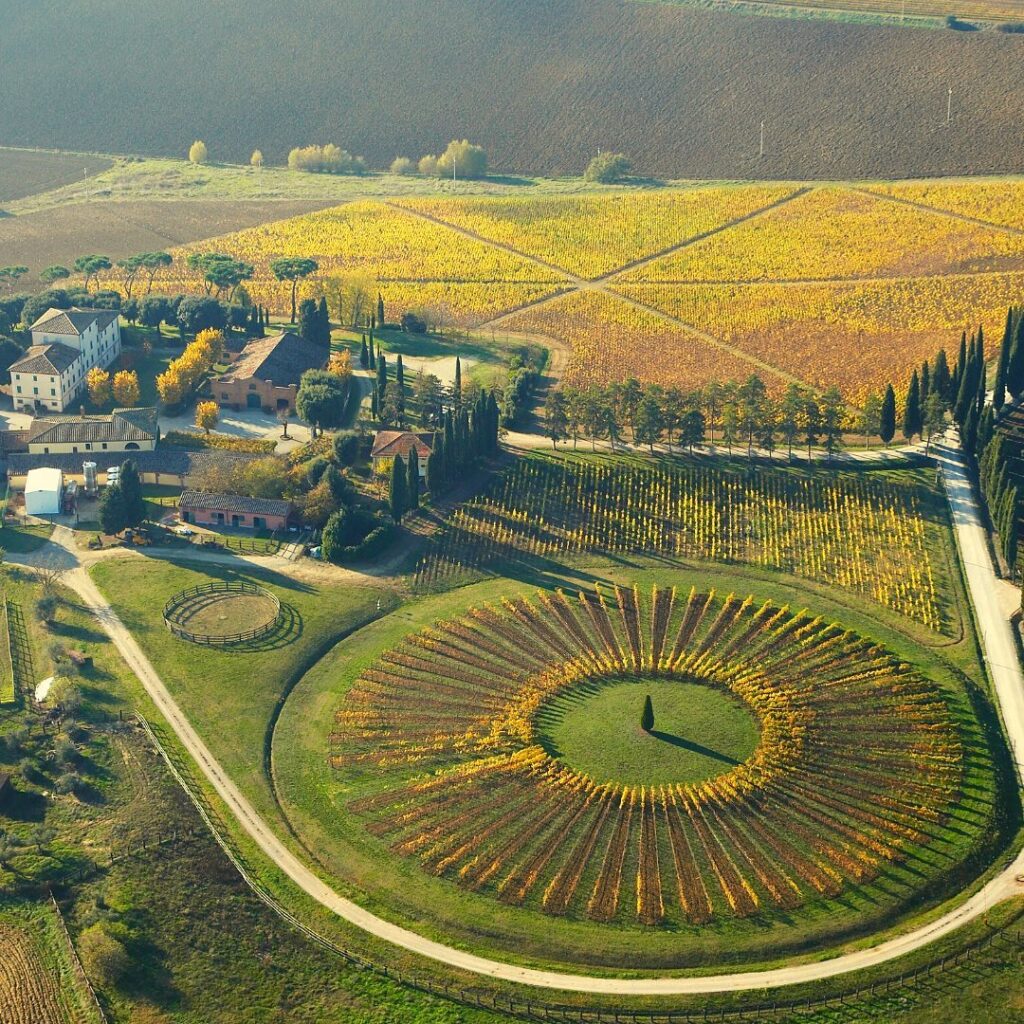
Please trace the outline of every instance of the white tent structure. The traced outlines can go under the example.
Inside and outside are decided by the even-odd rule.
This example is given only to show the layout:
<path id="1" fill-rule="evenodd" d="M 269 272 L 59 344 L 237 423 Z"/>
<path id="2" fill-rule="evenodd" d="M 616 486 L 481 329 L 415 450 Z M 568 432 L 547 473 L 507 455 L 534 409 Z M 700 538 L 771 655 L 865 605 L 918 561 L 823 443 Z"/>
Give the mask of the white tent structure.
<path id="1" fill-rule="evenodd" d="M 25 514 L 39 516 L 60 514 L 62 505 L 63 475 L 60 470 L 51 468 L 37 468 L 29 471 L 26 478 L 25 491 Z"/>

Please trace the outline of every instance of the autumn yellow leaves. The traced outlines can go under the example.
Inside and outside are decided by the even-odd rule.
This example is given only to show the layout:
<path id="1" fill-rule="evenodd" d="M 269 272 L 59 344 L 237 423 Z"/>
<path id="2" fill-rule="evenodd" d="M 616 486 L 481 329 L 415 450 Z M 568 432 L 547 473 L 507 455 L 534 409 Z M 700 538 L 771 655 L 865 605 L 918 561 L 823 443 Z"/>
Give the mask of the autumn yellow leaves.
<path id="1" fill-rule="evenodd" d="M 331 759 L 338 771 L 372 771 L 382 779 L 379 791 L 351 805 L 369 830 L 399 856 L 417 858 L 425 871 L 513 905 L 600 922 L 705 923 L 715 917 L 788 909 L 874 878 L 886 864 L 929 842 L 961 787 L 963 752 L 956 727 L 939 689 L 878 645 L 811 613 L 732 595 L 619 588 L 504 600 L 410 636 L 362 674 L 337 712 Z M 535 731 L 538 709 L 558 695 L 592 692 L 603 680 L 645 676 L 723 690 L 744 704 L 760 722 L 760 743 L 748 759 L 697 782 L 623 785 L 574 770 L 544 748 Z"/>
<path id="2" fill-rule="evenodd" d="M 248 287 L 254 299 L 279 310 L 287 307 L 284 287 L 268 270 L 271 258 L 294 255 L 314 257 L 321 275 L 302 284 L 308 294 L 326 291 L 324 278 L 358 278 L 367 294 L 383 293 L 391 320 L 413 309 L 433 323 L 548 336 L 572 346 L 566 382 L 583 387 L 631 376 L 685 388 L 759 373 L 770 386 L 794 378 L 821 389 L 836 385 L 854 403 L 891 381 L 899 387 L 912 369 L 980 324 L 996 337 L 1007 305 L 1018 299 L 1024 282 L 1024 191 L 1020 182 L 965 181 L 856 187 L 741 184 L 585 195 L 408 198 L 392 201 L 365 200 L 219 238 L 197 247 L 227 252 L 257 268 Z M 178 258 L 159 284 L 171 292 L 197 287 Z"/>

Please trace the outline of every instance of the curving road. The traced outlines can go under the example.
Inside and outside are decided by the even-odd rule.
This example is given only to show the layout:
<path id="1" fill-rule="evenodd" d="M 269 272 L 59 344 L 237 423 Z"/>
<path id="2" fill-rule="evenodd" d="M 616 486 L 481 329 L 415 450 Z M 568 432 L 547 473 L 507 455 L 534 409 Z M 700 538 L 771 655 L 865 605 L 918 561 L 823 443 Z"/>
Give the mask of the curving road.
<path id="1" fill-rule="evenodd" d="M 775 988 L 829 978 L 878 965 L 921 948 L 983 915 L 993 904 L 1024 893 L 1024 853 L 975 895 L 934 921 L 870 948 L 819 961 L 765 970 L 697 977 L 660 977 L 619 979 L 526 968 L 482 957 L 435 942 L 374 915 L 334 891 L 286 848 L 217 762 L 168 691 L 149 660 L 82 567 L 70 571 L 67 582 L 91 608 L 180 741 L 237 820 L 263 853 L 304 892 L 334 913 L 376 937 L 451 967 L 479 975 L 542 989 L 625 996 L 703 994 Z M 977 616 L 983 649 L 1013 751 L 1024 751 L 1024 681 L 1011 630 L 996 596 L 998 588 L 979 511 L 960 449 L 946 443 L 935 450 L 951 507 L 956 536 Z M 1024 765 L 1017 759 L 1018 774 L 1024 783 Z"/>

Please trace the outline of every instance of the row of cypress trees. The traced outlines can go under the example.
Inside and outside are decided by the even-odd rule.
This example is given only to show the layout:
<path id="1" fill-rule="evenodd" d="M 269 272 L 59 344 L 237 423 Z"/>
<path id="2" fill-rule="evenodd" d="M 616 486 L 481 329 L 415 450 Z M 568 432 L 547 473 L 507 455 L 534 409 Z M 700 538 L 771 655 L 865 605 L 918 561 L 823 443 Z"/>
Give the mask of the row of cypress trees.
<path id="1" fill-rule="evenodd" d="M 996 428 L 995 417 L 1010 398 L 1017 400 L 1024 396 L 1024 307 L 1011 307 L 1007 313 L 1001 349 L 994 378 L 991 404 L 978 413 L 977 408 L 984 402 L 985 390 L 984 367 L 974 367 L 974 372 L 981 380 L 976 384 L 975 403 L 969 403 L 963 412 L 962 433 L 965 448 L 977 457 L 979 487 L 987 508 L 992 526 L 998 535 L 1001 554 L 1012 570 L 1017 568 L 1022 495 L 1021 484 L 1014 465 L 1020 454 L 1020 445 Z M 974 357 L 983 359 L 983 349 Z M 964 386 L 969 392 L 971 384 L 969 380 Z M 959 402 L 957 412 L 961 413 Z"/>
<path id="2" fill-rule="evenodd" d="M 494 391 L 481 392 L 471 407 L 446 410 L 443 429 L 435 433 L 433 447 L 426 466 L 427 489 L 435 497 L 445 492 L 455 482 L 471 471 L 480 459 L 492 457 L 498 452 L 500 414 Z M 420 470 L 418 453 L 412 449 L 407 460 L 397 456 L 391 469 L 390 510 L 395 521 L 399 521 L 404 514 L 419 507 L 420 493 Z"/>

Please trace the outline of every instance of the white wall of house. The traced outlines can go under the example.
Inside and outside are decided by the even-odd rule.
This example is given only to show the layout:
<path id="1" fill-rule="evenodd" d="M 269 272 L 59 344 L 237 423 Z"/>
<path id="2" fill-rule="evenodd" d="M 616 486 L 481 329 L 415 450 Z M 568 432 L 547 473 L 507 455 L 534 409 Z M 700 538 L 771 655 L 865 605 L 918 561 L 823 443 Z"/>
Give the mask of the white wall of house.
<path id="1" fill-rule="evenodd" d="M 61 344 L 78 351 L 79 355 L 60 375 L 31 374 L 11 372 L 11 391 L 15 410 L 40 408 L 50 411 L 63 411 L 73 404 L 84 391 L 88 371 L 97 365 L 105 369 L 119 356 L 122 347 L 119 321 L 116 317 L 104 330 L 100 331 L 95 321 L 80 335 L 51 335 L 41 331 L 32 331 L 32 345 Z"/>

